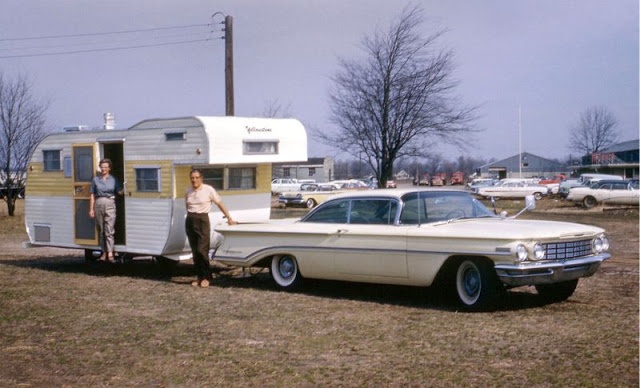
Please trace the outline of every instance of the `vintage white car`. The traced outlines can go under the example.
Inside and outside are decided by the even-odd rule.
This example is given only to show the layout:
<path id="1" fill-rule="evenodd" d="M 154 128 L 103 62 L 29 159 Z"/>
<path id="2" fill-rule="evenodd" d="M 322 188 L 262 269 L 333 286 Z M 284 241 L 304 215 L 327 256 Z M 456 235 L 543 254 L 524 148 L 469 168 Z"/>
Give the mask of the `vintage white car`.
<path id="1" fill-rule="evenodd" d="M 246 267 L 267 267 L 276 285 L 283 289 L 296 289 L 305 278 L 417 286 L 439 286 L 456 296 L 461 307 L 468 310 L 493 309 L 506 288 L 533 285 L 542 296 L 552 301 L 564 300 L 572 295 L 581 277 L 591 276 L 610 255 L 607 251 L 610 244 L 602 228 L 563 222 L 522 220 L 496 215 L 470 194 L 465 191 L 415 188 L 348 192 L 336 195 L 300 219 L 274 220 L 264 223 L 230 225 L 220 224 L 214 228 L 225 237 L 214 258 L 227 265 Z M 535 208 L 535 199 L 528 197 L 527 205 Z"/>
<path id="2" fill-rule="evenodd" d="M 534 183 L 524 180 L 505 180 L 499 182 L 492 186 L 482 187 L 478 188 L 477 195 L 486 198 L 494 197 L 497 198 L 524 198 L 529 195 L 533 195 L 537 201 L 541 199 L 546 195 L 549 194 L 549 189 L 545 186 Z"/>
<path id="3" fill-rule="evenodd" d="M 591 208 L 600 203 L 608 204 L 627 205 L 640 205 L 640 192 L 637 180 L 628 181 L 624 180 L 601 180 L 588 187 L 584 186 L 575 187 L 571 188 L 567 196 L 566 200 L 580 203 L 587 208 Z"/>
<path id="4" fill-rule="evenodd" d="M 339 187 L 336 185 L 327 183 L 325 184 L 317 184 L 302 184 L 300 192 L 289 192 L 280 194 L 278 200 L 279 204 L 285 207 L 290 206 L 303 206 L 310 209 L 327 200 L 331 196 L 341 192 Z"/>

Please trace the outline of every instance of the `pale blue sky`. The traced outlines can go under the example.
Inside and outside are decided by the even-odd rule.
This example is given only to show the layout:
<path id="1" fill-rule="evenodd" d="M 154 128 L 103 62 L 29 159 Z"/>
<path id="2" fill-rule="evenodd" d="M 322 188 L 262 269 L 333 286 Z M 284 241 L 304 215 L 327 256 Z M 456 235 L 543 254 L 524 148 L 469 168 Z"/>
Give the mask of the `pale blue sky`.
<path id="1" fill-rule="evenodd" d="M 6 76 L 27 75 L 34 84 L 34 94 L 51 99 L 48 119 L 55 128 L 79 124 L 100 127 L 103 113 L 114 112 L 118 128 L 125 128 L 147 118 L 198 115 L 224 115 L 224 41 L 218 40 L 192 44 L 50 56 L 7 58 L 26 53 L 21 48 L 55 43 L 38 40 L 5 40 L 26 37 L 107 32 L 210 23 L 215 11 L 234 16 L 235 110 L 236 116 L 259 116 L 270 102 L 277 101 L 308 127 L 331 129 L 327 92 L 330 85 L 329 77 L 337 71 L 337 57 L 354 58 L 362 54 L 357 45 L 377 28 L 386 29 L 406 4 L 422 5 L 427 21 L 423 26 L 425 35 L 446 27 L 449 31 L 440 42 L 455 52 L 455 77 L 459 82 L 458 93 L 466 104 L 480 106 L 478 126 L 485 129 L 467 155 L 500 159 L 518 153 L 519 126 L 522 134 L 522 150 L 550 158 L 567 157 L 568 129 L 586 108 L 597 105 L 607 107 L 619 121 L 620 140 L 637 139 L 639 114 L 638 7 L 637 0 L 503 0 L 485 1 L 463 0 L 436 1 L 334 0 L 183 0 L 179 1 L 159 0 L 2 0 L 0 10 L 0 69 Z M 129 34 L 106 38 L 117 45 L 143 45 Z M 311 142 L 309 156 L 324 156 L 335 152 Z M 88 46 L 70 46 L 72 40 L 62 39 L 54 42 L 66 45 L 57 51 L 84 50 Z M 442 156 L 453 161 L 463 152 L 446 146 Z M 104 47 L 105 36 L 87 37 L 96 47 Z M 207 27 L 202 27 L 199 34 L 187 39 L 205 38 Z M 42 53 L 44 49 L 33 49 L 30 53 Z M 184 31 L 167 31 L 165 36 Z"/>

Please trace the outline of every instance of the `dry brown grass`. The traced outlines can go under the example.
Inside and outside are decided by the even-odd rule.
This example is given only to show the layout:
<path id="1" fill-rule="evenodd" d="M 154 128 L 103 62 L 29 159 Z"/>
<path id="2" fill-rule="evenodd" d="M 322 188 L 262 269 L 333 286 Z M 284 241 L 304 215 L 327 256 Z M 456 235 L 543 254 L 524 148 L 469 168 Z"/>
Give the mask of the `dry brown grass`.
<path id="1" fill-rule="evenodd" d="M 149 261 L 140 260 L 125 266 L 85 265 L 81 252 L 56 249 L 21 249 L 18 243 L 26 238 L 20 215 L 12 219 L 0 213 L 0 354 L 0 386 L 134 386 L 406 386 L 638 386 L 638 213 L 631 211 L 607 212 L 553 211 L 553 205 L 525 217 L 562 219 L 607 226 L 613 237 L 613 257 L 596 276 L 581 281 L 574 296 L 564 303 L 543 305 L 530 288 L 512 290 L 502 309 L 493 313 L 463 314 L 451 309 L 435 290 L 311 281 L 301 293 L 276 292 L 266 273 L 250 278 L 219 277 L 208 290 L 190 287 L 191 266 L 181 264 L 173 276 L 166 276 Z"/>

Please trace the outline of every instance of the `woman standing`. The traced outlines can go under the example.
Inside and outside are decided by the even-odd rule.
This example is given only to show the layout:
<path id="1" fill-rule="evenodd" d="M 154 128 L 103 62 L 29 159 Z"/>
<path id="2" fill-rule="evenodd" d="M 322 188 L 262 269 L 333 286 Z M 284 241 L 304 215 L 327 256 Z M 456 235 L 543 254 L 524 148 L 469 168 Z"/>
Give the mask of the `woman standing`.
<path id="1" fill-rule="evenodd" d="M 116 218 L 116 214 L 115 195 L 123 195 L 123 188 L 115 177 L 110 174 L 112 163 L 110 159 L 103 159 L 99 161 L 100 175 L 93 178 L 91 183 L 90 194 L 89 216 L 96 219 L 96 224 L 98 225 L 100 240 L 100 244 L 102 248 L 102 254 L 99 260 L 101 261 L 114 262 L 114 229 Z"/>
<path id="2" fill-rule="evenodd" d="M 202 174 L 200 170 L 194 169 L 190 173 L 190 179 L 192 186 L 186 190 L 185 199 L 187 214 L 185 224 L 185 229 L 192 252 L 193 260 L 197 274 L 197 280 L 192 282 L 192 286 L 205 288 L 208 287 L 212 277 L 209 262 L 209 256 L 211 233 L 209 214 L 212 204 L 215 203 L 227 219 L 229 225 L 237 224 L 231 217 L 223 203 L 220 196 L 212 186 L 203 183 Z"/>

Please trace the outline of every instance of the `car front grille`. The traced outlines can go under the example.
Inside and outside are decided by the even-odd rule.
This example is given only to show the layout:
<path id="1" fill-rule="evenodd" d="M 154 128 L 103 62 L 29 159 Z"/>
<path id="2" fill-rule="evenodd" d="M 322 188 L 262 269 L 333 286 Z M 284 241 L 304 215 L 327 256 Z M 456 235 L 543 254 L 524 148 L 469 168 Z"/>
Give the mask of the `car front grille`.
<path id="1" fill-rule="evenodd" d="M 567 242 L 542 244 L 546 252 L 545 258 L 548 260 L 563 260 L 584 257 L 593 254 L 592 250 L 591 239 L 585 240 Z"/>

